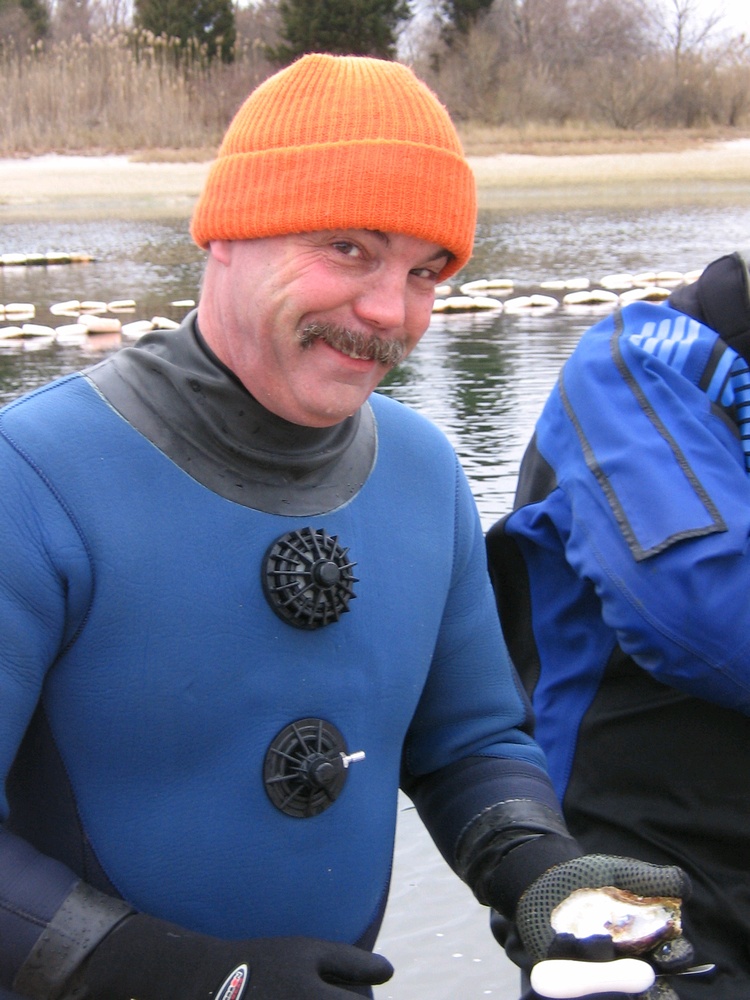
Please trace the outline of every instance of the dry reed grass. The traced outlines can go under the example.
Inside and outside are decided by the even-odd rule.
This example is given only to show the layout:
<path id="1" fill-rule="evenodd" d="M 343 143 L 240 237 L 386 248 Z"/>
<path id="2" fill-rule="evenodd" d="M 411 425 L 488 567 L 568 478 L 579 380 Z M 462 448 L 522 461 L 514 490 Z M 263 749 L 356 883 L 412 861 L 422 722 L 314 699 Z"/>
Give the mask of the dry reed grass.
<path id="1" fill-rule="evenodd" d="M 8 47 L 0 49 L 0 87 L 4 96 L 0 106 L 0 155 L 37 154 L 47 152 L 124 152 L 141 149 L 180 150 L 213 151 L 238 104 L 267 72 L 267 68 L 251 46 L 240 52 L 238 60 L 230 66 L 205 61 L 200 52 L 181 54 L 172 41 L 142 34 L 134 45 L 132 37 L 119 31 L 95 35 L 89 42 L 78 38 L 54 46 L 49 52 L 39 45 L 22 54 Z"/>
<path id="2" fill-rule="evenodd" d="M 22 54 L 0 42 L 0 156 L 32 155 L 50 152 L 81 153 L 135 153 L 144 162 L 200 162 L 211 158 L 233 113 L 245 97 L 273 69 L 264 58 L 260 43 L 246 42 L 239 47 L 233 64 L 209 63 L 199 49 L 180 51 L 175 40 L 112 31 L 55 45 L 49 51 L 39 45 Z M 527 153 L 541 156 L 674 151 L 750 133 L 717 128 L 625 131 L 584 122 L 549 125 L 530 122 L 519 126 L 489 126 L 468 122 L 459 127 L 468 156 L 489 156 L 501 153 Z"/>

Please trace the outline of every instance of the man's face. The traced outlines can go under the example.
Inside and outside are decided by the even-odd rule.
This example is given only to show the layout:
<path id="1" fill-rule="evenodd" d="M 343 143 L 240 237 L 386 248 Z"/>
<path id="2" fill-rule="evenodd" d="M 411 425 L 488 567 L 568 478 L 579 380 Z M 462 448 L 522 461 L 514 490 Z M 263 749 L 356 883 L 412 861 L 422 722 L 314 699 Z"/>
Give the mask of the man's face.
<path id="1" fill-rule="evenodd" d="M 216 354 L 266 408 L 289 421 L 308 426 L 331 426 L 357 411 L 391 367 L 413 350 L 429 324 L 437 279 L 451 254 L 438 246 L 414 237 L 363 230 L 333 230 L 244 241 L 213 241 L 199 315 L 201 331 Z"/>

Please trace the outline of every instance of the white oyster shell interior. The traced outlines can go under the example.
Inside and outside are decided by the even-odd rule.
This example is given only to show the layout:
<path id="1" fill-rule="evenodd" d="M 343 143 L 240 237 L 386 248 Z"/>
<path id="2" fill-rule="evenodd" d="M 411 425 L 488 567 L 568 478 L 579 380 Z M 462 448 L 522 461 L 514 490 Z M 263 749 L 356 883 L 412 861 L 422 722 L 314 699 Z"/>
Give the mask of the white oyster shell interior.
<path id="1" fill-rule="evenodd" d="M 658 942 L 676 937 L 680 932 L 680 901 L 672 898 L 638 896 L 613 887 L 606 886 L 598 889 L 582 889 L 574 891 L 551 912 L 550 922 L 556 933 L 569 933 L 578 938 L 608 934 L 619 949 L 635 952 L 652 946 Z"/>

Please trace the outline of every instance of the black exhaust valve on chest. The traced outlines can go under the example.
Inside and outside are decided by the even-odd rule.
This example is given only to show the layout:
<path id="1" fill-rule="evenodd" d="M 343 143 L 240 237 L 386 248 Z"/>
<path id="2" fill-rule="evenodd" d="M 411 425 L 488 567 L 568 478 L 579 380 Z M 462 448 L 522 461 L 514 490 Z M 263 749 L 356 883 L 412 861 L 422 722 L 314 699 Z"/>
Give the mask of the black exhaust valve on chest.
<path id="1" fill-rule="evenodd" d="M 330 807 L 342 792 L 350 765 L 366 758 L 363 750 L 349 754 L 343 736 L 332 723 L 316 718 L 305 718 L 293 722 L 280 731 L 269 746 L 264 763 L 264 784 L 271 802 L 286 815 L 297 818 L 306 818 L 318 815 Z"/>
<path id="2" fill-rule="evenodd" d="M 263 561 L 262 578 L 264 592 L 273 611 L 284 621 L 297 628 L 313 630 L 337 621 L 349 610 L 349 602 L 356 597 L 352 586 L 358 581 L 351 571 L 356 564 L 348 559 L 348 550 L 339 544 L 337 536 L 329 536 L 325 530 L 305 528 L 285 534 L 274 541 L 267 551 Z"/>

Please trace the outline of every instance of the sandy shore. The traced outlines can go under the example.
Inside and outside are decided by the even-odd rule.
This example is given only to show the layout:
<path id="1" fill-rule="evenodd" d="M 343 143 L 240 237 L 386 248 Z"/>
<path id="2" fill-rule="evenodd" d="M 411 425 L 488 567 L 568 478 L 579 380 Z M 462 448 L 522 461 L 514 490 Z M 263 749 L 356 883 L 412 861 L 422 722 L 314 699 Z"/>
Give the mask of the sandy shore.
<path id="1" fill-rule="evenodd" d="M 528 209 L 535 206 L 547 208 L 557 205 L 563 208 L 574 206 L 587 207 L 625 203 L 639 206 L 664 203 L 697 203 L 724 200 L 737 203 L 750 201 L 750 140 L 743 139 L 677 152 L 543 156 L 505 154 L 470 159 L 477 180 L 480 206 Z"/>
<path id="2" fill-rule="evenodd" d="M 483 207 L 515 208 L 589 206 L 627 202 L 634 204 L 725 199 L 744 202 L 750 200 L 750 140 L 743 139 L 676 153 L 655 153 L 542 156 L 511 154 L 469 158 L 477 179 L 480 202 Z M 205 178 L 209 163 L 141 163 L 124 156 L 69 156 L 52 154 L 25 159 L 0 159 L 0 221 L 41 218 L 156 217 L 188 217 Z"/>
<path id="3" fill-rule="evenodd" d="M 49 154 L 25 159 L 0 159 L 0 221 L 49 217 L 60 218 L 136 217 L 151 218 L 188 217 L 208 171 L 209 163 L 141 163 L 122 155 L 86 156 Z"/>

